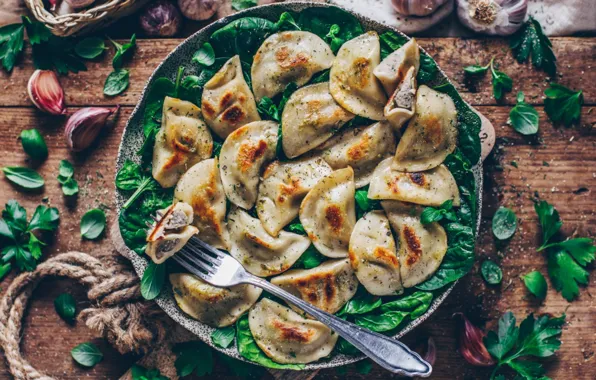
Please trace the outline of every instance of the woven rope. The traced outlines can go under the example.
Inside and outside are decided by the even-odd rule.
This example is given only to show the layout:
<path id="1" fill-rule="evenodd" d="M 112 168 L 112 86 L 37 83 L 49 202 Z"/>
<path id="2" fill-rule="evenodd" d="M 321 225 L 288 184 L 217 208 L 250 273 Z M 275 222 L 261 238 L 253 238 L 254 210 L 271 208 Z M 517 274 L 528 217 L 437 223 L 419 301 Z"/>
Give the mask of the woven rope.
<path id="1" fill-rule="evenodd" d="M 39 265 L 34 271 L 21 274 L 12 282 L 0 304 L 0 342 L 11 372 L 16 379 L 52 379 L 38 371 L 23 357 L 19 346 L 21 334 L 22 320 L 30 297 L 41 280 L 47 277 L 57 276 L 70 278 L 89 288 L 87 295 L 94 306 L 81 311 L 78 318 L 90 328 L 106 338 L 122 353 L 130 352 L 145 353 L 153 346 L 163 341 L 166 334 L 162 313 L 153 302 L 146 302 L 141 297 L 138 277 L 121 261 L 114 257 L 102 257 L 101 261 L 85 253 L 77 252 L 68 252 L 49 259 Z"/>

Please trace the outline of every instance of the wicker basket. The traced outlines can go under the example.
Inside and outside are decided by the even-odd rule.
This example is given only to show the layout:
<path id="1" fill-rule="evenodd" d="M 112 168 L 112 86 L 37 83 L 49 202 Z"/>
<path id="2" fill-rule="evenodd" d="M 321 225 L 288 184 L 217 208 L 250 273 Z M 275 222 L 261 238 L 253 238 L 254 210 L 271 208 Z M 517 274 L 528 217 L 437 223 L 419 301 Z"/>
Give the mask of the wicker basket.
<path id="1" fill-rule="evenodd" d="M 54 35 L 62 37 L 87 33 L 102 28 L 118 19 L 134 12 L 151 0 L 110 0 L 93 7 L 82 10 L 77 13 L 62 15 L 55 15 L 45 9 L 43 0 L 25 0 L 26 4 L 36 19 L 46 25 Z"/>

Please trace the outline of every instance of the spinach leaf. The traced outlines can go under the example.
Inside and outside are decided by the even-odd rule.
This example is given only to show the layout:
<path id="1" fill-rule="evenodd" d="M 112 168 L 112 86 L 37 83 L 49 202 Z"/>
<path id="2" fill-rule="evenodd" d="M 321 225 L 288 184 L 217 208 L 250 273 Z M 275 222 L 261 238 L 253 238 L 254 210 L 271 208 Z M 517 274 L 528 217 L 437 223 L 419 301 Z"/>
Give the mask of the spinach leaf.
<path id="1" fill-rule="evenodd" d="M 85 367 L 93 367 L 97 364 L 103 359 L 103 355 L 99 349 L 92 343 L 83 343 L 71 349 L 71 355 L 76 362 L 81 365 Z"/>
<path id="2" fill-rule="evenodd" d="M 367 291 L 364 287 L 360 286 L 357 291 L 356 295 L 346 303 L 342 309 L 338 313 L 339 316 L 347 314 L 351 315 L 364 314 L 368 313 L 380 307 L 382 303 L 382 298 L 374 296 Z"/>
<path id="3" fill-rule="evenodd" d="M 106 220 L 105 214 L 102 210 L 98 209 L 91 209 L 84 214 L 81 220 L 80 224 L 81 236 L 85 238 L 85 239 L 94 240 L 101 236 L 105 228 Z"/>
<path id="4" fill-rule="evenodd" d="M 167 269 L 165 264 L 155 264 L 154 262 L 150 261 L 143 274 L 141 282 L 141 294 L 144 298 L 148 300 L 152 300 L 156 298 L 160 293 L 164 283 L 166 279 Z"/>
<path id="5" fill-rule="evenodd" d="M 451 221 L 457 221 L 457 217 L 455 211 L 453 211 L 453 200 L 447 200 L 440 205 L 439 208 L 430 207 L 426 207 L 421 214 L 421 223 L 426 225 L 431 223 L 440 221 L 444 219 L 444 218 Z"/>
<path id="6" fill-rule="evenodd" d="M 352 15 L 338 8 L 310 8 L 301 12 L 298 20 L 298 24 L 302 30 L 311 32 L 317 35 L 326 41 L 333 44 L 331 49 L 335 52 L 340 48 L 343 43 L 365 33 L 359 21 Z"/>
<path id="7" fill-rule="evenodd" d="M 43 137 L 37 129 L 32 129 L 28 130 L 23 130 L 20 135 L 21 143 L 25 152 L 31 157 L 36 160 L 42 161 L 46 159 L 48 155 L 48 150 L 47 146 Z"/>
<path id="8" fill-rule="evenodd" d="M 306 269 L 310 269 L 319 266 L 325 259 L 312 244 L 307 249 L 294 264 L 292 268 Z"/>
<path id="9" fill-rule="evenodd" d="M 511 91 L 513 85 L 513 81 L 508 75 L 503 72 L 499 71 L 494 68 L 494 57 L 490 63 L 491 74 L 492 76 L 493 94 L 495 99 L 499 101 L 502 97 L 504 91 Z"/>
<path id="10" fill-rule="evenodd" d="M 417 292 L 394 301 L 384 303 L 372 312 L 356 316 L 354 321 L 358 325 L 377 332 L 387 332 L 395 329 L 407 318 L 412 321 L 425 313 L 431 305 L 433 297 L 432 293 L 417 291 Z"/>
<path id="11" fill-rule="evenodd" d="M 383 33 L 379 36 L 380 40 L 381 50 L 381 61 L 394 51 L 398 49 L 408 42 L 407 38 L 395 32 L 391 31 L 388 31 Z"/>
<path id="12" fill-rule="evenodd" d="M 489 260 L 487 260 L 482 263 L 481 268 L 481 272 L 484 279 L 488 284 L 495 285 L 500 284 L 502 280 L 502 272 L 500 268 L 497 264 Z"/>
<path id="13" fill-rule="evenodd" d="M 546 297 L 548 286 L 546 281 L 543 275 L 538 271 L 533 271 L 521 277 L 526 287 L 531 293 L 539 299 L 542 300 Z"/>
<path id="14" fill-rule="evenodd" d="M 372 331 L 379 332 L 387 332 L 393 330 L 399 326 L 401 322 L 405 320 L 409 313 L 402 311 L 390 311 L 382 314 L 367 314 L 355 317 L 355 324 L 362 327 L 366 328 Z"/>
<path id="15" fill-rule="evenodd" d="M 220 348 L 228 348 L 232 343 L 234 339 L 236 333 L 234 324 L 231 326 L 224 327 L 222 328 L 218 328 L 213 331 L 211 335 L 211 339 L 214 345 Z"/>
<path id="16" fill-rule="evenodd" d="M 517 102 L 516 106 L 512 108 L 509 115 L 509 119 L 513 128 L 518 132 L 524 135 L 532 135 L 538 133 L 539 123 L 539 116 L 537 111 L 529 104 L 525 103 L 524 98 L 524 94 L 520 91 L 517 96 Z"/>
<path id="17" fill-rule="evenodd" d="M 87 59 L 93 59 L 99 56 L 103 53 L 106 48 L 104 40 L 98 37 L 88 37 L 78 42 L 75 46 L 74 50 L 77 55 L 82 58 Z"/>
<path id="18" fill-rule="evenodd" d="M 129 84 L 129 71 L 125 69 L 118 69 L 109 74 L 105 81 L 104 86 L 103 93 L 107 96 L 115 96 L 120 94 L 128 88 Z"/>
<path id="19" fill-rule="evenodd" d="M 2 168 L 3 171 L 7 179 L 11 182 L 25 189 L 35 190 L 40 188 L 44 186 L 45 181 L 38 173 L 33 170 L 28 168 L 22 167 L 12 166 L 14 167 L 6 167 Z"/>
<path id="20" fill-rule="evenodd" d="M 307 234 L 302 224 L 298 221 L 299 222 L 294 222 L 290 224 L 286 227 L 286 230 L 290 232 L 302 235 L 307 235 Z"/>
<path id="21" fill-rule="evenodd" d="M 492 230 L 495 237 L 500 240 L 506 240 L 512 237 L 516 230 L 517 226 L 517 218 L 515 214 L 511 209 L 501 206 L 497 211 L 493 217 L 492 222 Z"/>
<path id="22" fill-rule="evenodd" d="M 203 44 L 203 45 L 194 55 L 191 62 L 195 62 L 200 65 L 208 67 L 215 63 L 215 53 L 213 48 L 211 44 L 207 42 Z"/>
<path id="23" fill-rule="evenodd" d="M 436 75 L 439 71 L 435 61 L 428 54 L 421 52 L 420 57 L 420 65 L 419 70 L 417 76 L 417 81 L 419 85 L 424 84 L 430 83 L 435 79 Z"/>
<path id="24" fill-rule="evenodd" d="M 76 304 L 75 300 L 73 296 L 67 293 L 63 293 L 57 297 L 54 301 L 54 306 L 57 313 L 62 319 L 69 322 L 73 321 L 76 311 Z"/>
<path id="25" fill-rule="evenodd" d="M 233 9 L 237 11 L 242 11 L 240 10 L 248 9 L 252 7 L 257 6 L 257 1 L 255 0 L 232 0 L 231 3 Z"/>
<path id="26" fill-rule="evenodd" d="M 202 342 L 198 341 L 189 341 L 191 342 L 178 343 L 173 349 L 176 355 L 175 367 L 178 377 L 184 377 L 193 374 L 200 377 L 200 376 L 211 375 L 214 366 L 213 353 L 211 348 Z"/>
<path id="27" fill-rule="evenodd" d="M 121 190 L 128 191 L 134 190 L 134 192 L 124 204 L 121 209 L 125 210 L 132 205 L 144 192 L 161 189 L 161 186 L 153 178 L 150 173 L 144 171 L 141 166 L 131 161 L 127 160 L 117 174 L 115 183 L 117 188 Z"/>
<path id="28" fill-rule="evenodd" d="M 357 190 L 355 193 L 355 198 L 357 219 L 359 219 L 363 216 L 368 212 L 375 210 L 381 209 L 381 205 L 379 200 L 369 199 L 367 195 L 368 193 L 368 184 L 362 188 Z"/>
<path id="29" fill-rule="evenodd" d="M 253 17 L 245 17 L 233 21 L 227 25 L 214 32 L 210 37 L 210 42 L 214 49 L 217 57 L 230 57 L 235 55 L 239 55 L 242 61 L 252 63 L 253 57 L 256 52 L 266 38 L 277 31 L 277 27 L 275 23 L 263 18 Z"/>
<path id="30" fill-rule="evenodd" d="M 129 42 L 124 44 L 120 44 L 110 39 L 116 50 L 115 54 L 112 61 L 113 67 L 116 71 L 122 67 L 124 58 L 129 57 L 132 53 L 132 52 L 136 45 L 136 34 L 133 34 Z"/>

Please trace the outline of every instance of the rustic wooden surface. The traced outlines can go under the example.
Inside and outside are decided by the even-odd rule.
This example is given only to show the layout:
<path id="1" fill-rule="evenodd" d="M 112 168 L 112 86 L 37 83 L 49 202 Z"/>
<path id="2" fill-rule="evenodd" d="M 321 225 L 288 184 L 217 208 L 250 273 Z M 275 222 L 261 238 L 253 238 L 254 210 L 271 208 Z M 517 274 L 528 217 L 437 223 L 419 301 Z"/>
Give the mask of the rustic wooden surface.
<path id="1" fill-rule="evenodd" d="M 596 274 L 592 273 L 589 288 L 582 288 L 579 300 L 569 303 L 551 288 L 544 303 L 540 304 L 528 296 L 519 276 L 537 268 L 546 274 L 545 258 L 535 251 L 540 233 L 531 200 L 536 193 L 556 206 L 564 222 L 563 231 L 568 235 L 577 234 L 594 238 L 596 234 L 596 114 L 592 108 L 596 103 L 596 38 L 554 38 L 553 43 L 560 70 L 558 81 L 571 88 L 584 90 L 585 100 L 580 125 L 569 128 L 552 126 L 543 111 L 543 91 L 549 81 L 544 73 L 514 61 L 505 41 L 498 39 L 420 39 L 421 43 L 455 82 L 467 100 L 490 119 L 496 128 L 498 141 L 496 150 L 485 165 L 484 207 L 477 249 L 477 266 L 460 283 L 437 312 L 404 340 L 413 346 L 425 334 L 433 336 L 438 349 L 433 379 L 473 379 L 487 378 L 489 371 L 468 366 L 456 351 L 456 324 L 451 317 L 454 312 L 465 311 L 478 323 L 485 323 L 492 328 L 502 313 L 510 309 L 521 320 L 530 312 L 540 313 L 567 314 L 567 323 L 562 338 L 563 346 L 556 356 L 545 363 L 551 378 L 596 379 L 594 351 L 596 347 L 596 304 L 592 295 L 596 293 Z M 17 199 L 31 213 L 43 200 L 60 209 L 61 223 L 55 241 L 45 252 L 46 257 L 70 250 L 98 253 L 113 250 L 108 236 L 97 242 L 81 241 L 79 231 L 79 221 L 83 213 L 94 206 L 106 208 L 109 223 L 115 220 L 114 203 L 114 165 L 122 131 L 148 76 L 161 61 L 182 39 L 162 40 L 139 40 L 135 56 L 126 66 L 131 69 L 131 86 L 123 96 L 108 98 L 102 95 L 103 82 L 111 70 L 112 49 L 99 60 L 88 63 L 88 72 L 60 77 L 66 96 L 66 101 L 71 112 L 82 106 L 119 104 L 123 106 L 113 127 L 103 133 L 95 146 L 80 155 L 67 151 L 63 134 L 64 118 L 44 115 L 33 108 L 26 94 L 26 83 L 33 70 L 29 49 L 11 75 L 0 70 L 0 165 L 34 166 L 46 179 L 45 190 L 35 193 L 20 192 L 4 179 L 0 179 L 0 206 L 10 199 Z M 50 375 L 60 378 L 114 379 L 121 376 L 136 358 L 132 356 L 121 356 L 101 339 L 95 339 L 84 326 L 66 324 L 55 313 L 52 300 L 62 292 L 72 292 L 77 299 L 79 309 L 86 305 L 83 289 L 68 281 L 57 279 L 45 282 L 35 295 L 26 319 L 22 347 L 30 362 Z M 477 62 L 487 62 L 493 55 L 514 81 L 514 90 L 499 104 L 492 98 L 489 76 L 476 83 L 464 83 L 462 67 Z M 518 90 L 524 90 L 528 101 L 535 105 L 540 114 L 540 130 L 538 138 L 526 138 L 514 132 L 507 124 L 508 114 Z M 499 205 L 511 207 L 520 218 L 520 226 L 510 243 L 497 249 L 490 230 L 492 215 Z M 38 128 L 46 139 L 50 153 L 49 158 L 38 167 L 28 161 L 17 138 L 22 129 Z M 69 353 L 72 347 L 87 340 L 95 341 L 104 353 L 104 360 L 90 371 L 74 364 Z M 56 178 L 60 159 L 73 161 L 81 191 L 76 201 L 65 201 Z M 487 286 L 479 276 L 478 266 L 486 258 L 500 262 L 505 274 L 501 286 Z M 392 377 L 375 365 L 368 379 L 386 379 Z M 213 378 L 223 379 L 232 378 L 227 369 L 218 364 Z M 335 370 L 323 370 L 315 377 L 322 379 L 341 377 Z M 0 378 L 10 378 L 5 362 L 0 360 Z M 14 276 L 14 272 L 1 283 L 2 290 L 6 288 Z M 348 374 L 352 378 L 365 378 L 350 368 Z M 510 164 L 517 161 L 518 169 Z"/>

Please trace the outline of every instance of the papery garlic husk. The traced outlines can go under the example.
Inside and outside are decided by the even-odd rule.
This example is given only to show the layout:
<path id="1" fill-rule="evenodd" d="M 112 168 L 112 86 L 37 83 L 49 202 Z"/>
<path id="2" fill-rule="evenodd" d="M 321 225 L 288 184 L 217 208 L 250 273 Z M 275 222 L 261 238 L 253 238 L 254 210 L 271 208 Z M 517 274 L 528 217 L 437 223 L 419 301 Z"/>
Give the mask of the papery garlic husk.
<path id="1" fill-rule="evenodd" d="M 526 17 L 528 5 L 528 0 L 457 0 L 457 12 L 459 19 L 464 25 L 473 30 L 491 35 L 510 35 L 517 31 L 522 25 Z"/>
<path id="2" fill-rule="evenodd" d="M 57 76 L 53 71 L 47 70 L 36 70 L 29 79 L 27 90 L 29 96 L 31 100 L 38 109 L 44 112 L 55 115 L 60 115 L 66 112 L 64 100 L 64 92 L 58 80 Z"/>
<path id="3" fill-rule="evenodd" d="M 460 353 L 469 364 L 476 366 L 491 366 L 495 364 L 493 359 L 487 350 L 484 344 L 483 339 L 485 335 L 482 330 L 471 323 L 463 313 L 456 313 L 452 316 L 460 318 L 459 331 L 459 349 Z"/>
<path id="4" fill-rule="evenodd" d="M 392 5 L 396 12 L 401 14 L 405 16 L 427 16 L 433 13 L 441 6 L 449 0 L 392 0 Z"/>
<path id="5" fill-rule="evenodd" d="M 71 115 L 66 124 L 65 129 L 65 135 L 68 145 L 73 151 L 78 152 L 88 148 L 95 140 L 106 124 L 108 117 L 118 111 L 119 106 L 112 108 L 107 108 L 91 107 L 83 108 Z"/>

